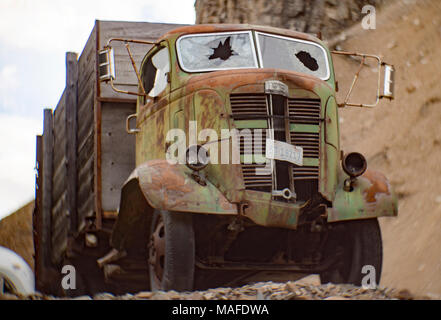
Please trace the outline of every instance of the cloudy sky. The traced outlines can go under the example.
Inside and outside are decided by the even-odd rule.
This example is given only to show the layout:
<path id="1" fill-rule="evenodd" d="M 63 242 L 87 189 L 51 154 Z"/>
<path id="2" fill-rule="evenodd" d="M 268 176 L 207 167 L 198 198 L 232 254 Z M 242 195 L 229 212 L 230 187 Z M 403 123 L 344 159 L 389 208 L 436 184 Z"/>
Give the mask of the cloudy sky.
<path id="1" fill-rule="evenodd" d="M 194 0 L 76 0 L 72 1 L 58 0 L 0 0 L 0 219 L 34 198 L 35 135 L 42 133 L 43 108 L 47 107 L 54 108 L 59 99 L 65 84 L 65 51 L 81 52 L 93 27 L 95 19 L 179 23 L 195 23 Z"/>

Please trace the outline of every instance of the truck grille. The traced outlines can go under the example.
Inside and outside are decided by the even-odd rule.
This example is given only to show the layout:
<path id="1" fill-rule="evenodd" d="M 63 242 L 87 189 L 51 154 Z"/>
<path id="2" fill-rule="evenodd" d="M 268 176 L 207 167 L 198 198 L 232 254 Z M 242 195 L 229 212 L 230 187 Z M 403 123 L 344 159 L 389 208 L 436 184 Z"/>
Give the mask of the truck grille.
<path id="1" fill-rule="evenodd" d="M 320 117 L 320 99 L 305 99 L 289 98 L 288 101 L 289 112 L 289 116 L 295 118 L 291 122 L 302 124 L 312 124 L 319 125 Z"/>
<path id="2" fill-rule="evenodd" d="M 230 99 L 232 111 L 235 118 L 239 118 L 243 117 L 245 118 L 248 116 L 262 116 L 264 119 L 267 115 L 267 109 L 266 94 L 235 94 L 230 96 Z"/>
<path id="3" fill-rule="evenodd" d="M 313 133 L 295 132 L 291 132 L 291 144 L 302 147 L 303 149 L 304 157 L 311 158 L 319 158 L 319 144 L 320 140 L 319 133 Z"/>
<path id="4" fill-rule="evenodd" d="M 291 98 L 285 99 L 287 107 L 287 115 L 290 119 L 289 123 L 294 126 L 294 130 L 290 131 L 289 138 L 291 144 L 303 147 L 304 158 L 315 159 L 319 160 L 319 154 L 320 136 L 318 128 L 312 132 L 305 132 L 301 130 L 297 130 L 295 125 L 314 125 L 319 127 L 320 123 L 320 99 L 302 98 Z M 272 96 L 264 94 L 230 94 L 230 100 L 233 120 L 265 120 L 269 123 L 268 119 L 272 116 L 269 111 L 269 103 Z M 245 189 L 267 192 L 272 192 L 274 181 L 274 177 L 269 168 L 265 169 L 265 164 L 249 163 L 242 163 L 242 169 Z M 319 174 L 319 167 L 306 165 L 302 166 L 290 165 L 292 169 L 292 180 L 297 193 L 299 188 L 317 191 Z M 261 147 L 256 148 L 254 138 L 254 130 L 250 130 L 253 147 L 244 143 L 245 139 L 241 138 L 239 144 L 241 155 L 252 154 L 265 154 L 265 150 L 266 130 L 262 130 L 262 140 Z M 256 175 L 256 169 L 260 171 Z"/>
<path id="5" fill-rule="evenodd" d="M 245 187 L 246 189 L 262 191 L 266 191 L 270 192 L 272 187 L 272 178 L 271 171 L 265 169 L 265 165 L 255 164 L 242 164 L 242 168 Z M 256 170 L 261 170 L 261 174 L 256 176 Z"/>

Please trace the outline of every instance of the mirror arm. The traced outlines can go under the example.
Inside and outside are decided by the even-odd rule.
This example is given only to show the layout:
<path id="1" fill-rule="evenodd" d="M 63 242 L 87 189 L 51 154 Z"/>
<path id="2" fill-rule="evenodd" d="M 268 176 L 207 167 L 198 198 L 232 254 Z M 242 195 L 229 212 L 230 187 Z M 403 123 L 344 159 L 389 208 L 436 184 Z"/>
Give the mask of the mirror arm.
<path id="1" fill-rule="evenodd" d="M 356 73 L 353 80 L 352 84 L 346 97 L 343 103 L 338 104 L 338 107 L 352 106 L 357 107 L 374 107 L 378 105 L 380 98 L 381 74 L 381 67 L 383 64 L 379 56 L 367 54 L 362 54 L 354 52 L 337 51 L 333 50 L 331 53 L 340 55 L 351 56 L 358 56 L 362 58 L 359 68 Z M 357 81 L 362 68 L 365 62 L 366 57 L 376 59 L 378 62 L 378 76 L 376 100 L 374 104 L 357 104 L 348 102 L 350 96 Z"/>
<path id="2" fill-rule="evenodd" d="M 157 42 L 142 40 L 131 39 L 115 38 L 110 38 L 107 43 L 105 47 L 109 47 L 111 42 L 113 41 L 117 41 L 126 43 L 128 42 L 132 43 L 145 44 L 157 45 L 159 43 Z"/>
<path id="3" fill-rule="evenodd" d="M 143 94 L 141 94 L 137 92 L 128 91 L 119 89 L 115 87 L 113 80 L 113 78 L 110 79 L 110 84 L 112 88 L 115 92 L 127 94 L 131 95 L 142 96 L 146 96 Z"/>
<path id="4" fill-rule="evenodd" d="M 136 64 L 131 53 L 128 43 L 147 44 L 154 45 L 158 45 L 158 42 L 149 41 L 143 40 L 130 39 L 116 38 L 110 38 L 107 42 L 106 47 L 105 45 L 104 49 L 111 49 L 111 45 L 110 47 L 111 42 L 115 41 L 120 42 L 124 42 L 125 45 L 133 67 L 135 71 L 141 90 L 142 88 L 142 93 L 123 90 L 116 88 L 114 83 L 113 78 L 110 78 L 110 84 L 112 88 L 115 92 L 145 97 L 149 95 L 147 95 L 143 86 L 142 83 L 139 72 L 136 67 Z"/>
<path id="5" fill-rule="evenodd" d="M 132 65 L 137 77 L 139 85 L 141 89 L 144 96 L 148 96 L 147 95 L 143 86 L 138 69 L 137 70 L 136 64 L 132 55 L 131 50 L 130 52 L 130 47 L 128 43 L 129 42 L 125 42 L 125 46 L 127 50 L 129 56 L 131 60 Z"/>
<path id="6" fill-rule="evenodd" d="M 361 70 L 365 62 L 365 57 L 363 56 L 358 69 L 354 77 L 353 81 L 349 90 L 344 101 L 343 106 L 347 105 L 349 98 L 357 81 Z"/>

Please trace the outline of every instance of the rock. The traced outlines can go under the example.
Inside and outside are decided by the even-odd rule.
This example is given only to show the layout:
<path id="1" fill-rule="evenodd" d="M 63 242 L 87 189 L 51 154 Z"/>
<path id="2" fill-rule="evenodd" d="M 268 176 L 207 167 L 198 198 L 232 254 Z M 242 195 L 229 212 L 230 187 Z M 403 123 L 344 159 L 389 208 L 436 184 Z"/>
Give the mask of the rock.
<path id="1" fill-rule="evenodd" d="M 153 295 L 153 293 L 151 292 L 141 292 L 137 294 L 136 293 L 135 298 L 140 299 L 150 299 Z"/>
<path id="2" fill-rule="evenodd" d="M 321 278 L 317 275 L 310 275 L 295 281 L 296 284 L 305 285 L 318 286 L 321 284 L 320 279 Z"/>
<path id="3" fill-rule="evenodd" d="M 109 293 L 101 293 L 96 295 L 92 298 L 95 300 L 112 300 L 116 297 L 113 294 Z"/>
<path id="4" fill-rule="evenodd" d="M 410 291 L 406 289 L 402 289 L 396 294 L 396 298 L 403 300 L 413 300 L 414 298 Z"/>
<path id="5" fill-rule="evenodd" d="M 410 94 L 414 92 L 415 92 L 416 88 L 415 85 L 411 84 L 407 86 L 405 87 L 407 88 L 405 88 L 408 93 Z"/>
<path id="6" fill-rule="evenodd" d="M 235 0 L 199 0 L 195 2 L 196 18 L 196 23 L 244 23 L 264 25 L 269 25 L 304 32 L 316 33 L 320 31 L 325 39 L 329 39 L 337 35 L 341 30 L 354 24 L 365 16 L 361 11 L 366 1 L 342 0 L 337 1 L 321 0 L 302 0 L 280 1 L 275 0 L 263 1 Z M 370 0 L 369 4 L 379 7 L 383 0 Z"/>
<path id="7" fill-rule="evenodd" d="M 7 293 L 4 293 L 0 295 L 0 300 L 19 300 L 19 298 L 15 295 Z"/>
<path id="8" fill-rule="evenodd" d="M 80 296 L 72 298 L 72 300 L 91 300 L 93 299 L 89 296 L 85 295 L 81 296 Z"/>
<path id="9" fill-rule="evenodd" d="M 350 299 L 340 296 L 331 296 L 324 299 L 325 300 L 350 300 Z"/>

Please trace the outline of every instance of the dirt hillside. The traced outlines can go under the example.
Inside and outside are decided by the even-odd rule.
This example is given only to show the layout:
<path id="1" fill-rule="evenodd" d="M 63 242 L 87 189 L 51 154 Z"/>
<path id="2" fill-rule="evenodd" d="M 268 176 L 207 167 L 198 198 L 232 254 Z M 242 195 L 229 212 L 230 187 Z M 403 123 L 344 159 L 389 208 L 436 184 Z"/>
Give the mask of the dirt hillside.
<path id="1" fill-rule="evenodd" d="M 375 109 L 346 108 L 340 110 L 340 119 L 342 138 L 342 147 L 345 152 L 352 151 L 362 152 L 367 158 L 369 167 L 385 173 L 399 195 L 399 218 L 385 218 L 380 220 L 384 242 L 384 264 L 382 285 L 397 288 L 407 288 L 416 293 L 433 294 L 441 295 L 441 89 L 440 78 L 441 68 L 441 0 L 418 1 L 395 1 L 377 13 L 377 30 L 363 30 L 359 23 L 340 38 L 347 39 L 338 44 L 343 50 L 379 54 L 396 67 L 396 99 L 391 102 L 383 101 Z M 358 65 L 357 61 L 340 57 L 334 59 L 337 78 L 340 83 L 340 102 L 343 97 Z M 367 67 L 361 75 L 361 79 L 366 85 L 360 87 L 354 96 L 354 102 L 365 102 L 375 100 L 375 83 L 374 70 Z"/>
<path id="2" fill-rule="evenodd" d="M 33 201 L 1 220 L 0 221 L 0 246 L 6 247 L 14 251 L 25 259 L 29 265 L 33 270 L 34 261 L 33 256 L 34 252 L 32 230 L 32 213 L 34 206 Z"/>

